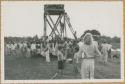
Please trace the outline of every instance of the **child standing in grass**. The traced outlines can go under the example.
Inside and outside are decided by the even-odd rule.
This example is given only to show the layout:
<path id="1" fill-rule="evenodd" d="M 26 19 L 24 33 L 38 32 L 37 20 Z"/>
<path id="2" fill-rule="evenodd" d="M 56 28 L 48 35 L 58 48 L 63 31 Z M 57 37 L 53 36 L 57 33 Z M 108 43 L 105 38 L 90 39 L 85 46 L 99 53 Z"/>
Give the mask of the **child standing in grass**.
<path id="1" fill-rule="evenodd" d="M 63 55 L 61 51 L 62 47 L 60 46 L 59 46 L 57 51 L 58 61 L 58 69 L 60 74 L 61 72 L 61 76 L 63 73 L 64 66 L 63 59 Z"/>
<path id="2" fill-rule="evenodd" d="M 79 73 L 80 70 L 79 67 L 80 69 L 79 64 L 79 57 L 80 57 L 78 52 L 79 50 L 79 46 L 76 46 L 75 49 L 74 59 L 73 62 L 74 66 L 74 70 L 75 76 Z"/>

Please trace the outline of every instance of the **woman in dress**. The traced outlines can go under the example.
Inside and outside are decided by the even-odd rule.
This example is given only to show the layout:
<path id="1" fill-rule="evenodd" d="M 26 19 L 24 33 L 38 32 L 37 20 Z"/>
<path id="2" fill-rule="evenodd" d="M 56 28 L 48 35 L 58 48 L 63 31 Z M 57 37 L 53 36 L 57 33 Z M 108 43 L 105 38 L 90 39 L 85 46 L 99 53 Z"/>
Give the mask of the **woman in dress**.
<path id="1" fill-rule="evenodd" d="M 80 52 L 80 56 L 82 52 L 82 56 L 80 57 L 82 57 L 81 70 L 81 78 L 84 79 L 94 79 L 94 67 L 95 69 L 94 65 L 95 67 L 94 62 L 94 57 L 97 56 L 97 53 L 100 57 L 101 55 L 101 54 L 98 49 L 96 45 L 94 44 L 92 34 L 90 33 L 86 33 L 86 34 L 83 38 L 83 42 L 84 42 L 82 46 Z"/>

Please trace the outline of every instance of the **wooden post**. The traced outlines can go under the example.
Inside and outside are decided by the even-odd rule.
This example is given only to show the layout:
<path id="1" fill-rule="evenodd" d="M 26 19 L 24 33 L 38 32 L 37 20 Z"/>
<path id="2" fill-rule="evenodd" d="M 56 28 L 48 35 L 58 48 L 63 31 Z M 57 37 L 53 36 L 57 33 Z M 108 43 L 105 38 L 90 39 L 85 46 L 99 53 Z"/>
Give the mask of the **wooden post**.
<path id="1" fill-rule="evenodd" d="M 65 15 L 63 13 L 63 39 L 65 36 Z"/>
<path id="2" fill-rule="evenodd" d="M 61 20 L 62 16 L 60 14 L 55 24 L 54 23 L 54 22 L 49 14 L 48 15 L 51 22 L 52 22 L 54 31 L 58 31 L 57 32 L 59 35 L 60 37 L 61 35 L 57 27 L 58 27 L 59 21 Z M 54 33 L 52 31 L 52 33 L 50 35 Z"/>
<path id="3" fill-rule="evenodd" d="M 65 34 L 64 37 L 67 37 L 67 33 L 66 30 L 67 32 L 66 27 L 66 23 L 65 19 L 66 21 L 65 17 L 65 13 L 64 15 L 64 30 Z"/>
<path id="4" fill-rule="evenodd" d="M 56 33 L 54 29 L 51 24 L 47 18 L 48 17 L 45 18 L 47 22 L 52 30 L 52 33 L 53 31 L 56 36 Z M 50 36 L 50 35 L 49 34 L 49 36 Z"/>
<path id="5" fill-rule="evenodd" d="M 43 34 L 44 38 L 45 38 L 47 34 L 46 33 L 46 13 L 44 13 L 44 28 L 43 32 L 44 36 Z"/>

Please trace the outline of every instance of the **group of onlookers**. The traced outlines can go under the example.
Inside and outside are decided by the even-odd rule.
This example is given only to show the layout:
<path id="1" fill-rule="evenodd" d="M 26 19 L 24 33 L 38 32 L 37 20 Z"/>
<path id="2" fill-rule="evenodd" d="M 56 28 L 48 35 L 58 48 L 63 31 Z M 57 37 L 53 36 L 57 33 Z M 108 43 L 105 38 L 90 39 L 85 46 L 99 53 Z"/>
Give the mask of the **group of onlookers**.
<path id="1" fill-rule="evenodd" d="M 13 42 L 6 44 L 6 46 L 8 50 L 8 54 L 11 55 L 18 55 L 17 51 L 18 52 L 19 50 L 22 54 L 22 56 L 29 57 L 35 56 L 37 55 L 45 57 L 47 63 L 51 62 L 51 57 L 53 57 L 57 58 L 58 62 L 58 68 L 61 73 L 63 72 L 65 62 L 69 59 L 67 58 L 71 58 L 73 59 L 74 69 L 75 73 L 80 72 L 81 76 L 81 78 L 85 79 L 88 78 L 94 78 L 94 61 L 95 57 L 101 56 L 99 57 L 102 58 L 102 62 L 107 63 L 108 56 L 109 57 L 111 57 L 111 53 L 112 45 L 107 43 L 105 40 L 101 45 L 98 45 L 98 42 L 94 40 L 92 34 L 88 33 L 83 36 L 79 42 L 74 40 L 74 41 L 63 40 L 59 40 L 54 42 L 53 41 L 41 42 L 19 42 L 17 43 Z M 74 56 L 74 58 L 71 57 Z M 79 67 L 80 65 L 80 69 Z"/>

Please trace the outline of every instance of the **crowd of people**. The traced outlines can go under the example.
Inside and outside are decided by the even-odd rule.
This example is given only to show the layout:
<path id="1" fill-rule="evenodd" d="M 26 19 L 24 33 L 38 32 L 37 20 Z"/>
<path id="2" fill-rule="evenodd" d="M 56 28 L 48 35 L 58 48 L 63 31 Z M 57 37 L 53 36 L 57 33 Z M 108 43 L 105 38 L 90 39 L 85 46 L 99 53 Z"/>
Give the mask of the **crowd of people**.
<path id="1" fill-rule="evenodd" d="M 6 47 L 8 51 L 8 55 L 12 56 L 15 55 L 15 56 L 19 54 L 16 53 L 20 50 L 23 56 L 26 57 L 30 57 L 39 55 L 40 56 L 45 57 L 47 63 L 51 62 L 51 58 L 56 57 L 58 61 L 58 68 L 60 73 L 62 73 L 64 68 L 65 68 L 65 64 L 69 58 L 71 58 L 73 62 L 74 66 L 74 70 L 76 74 L 79 73 L 81 74 L 81 78 L 84 79 L 93 79 L 94 77 L 94 65 L 95 67 L 94 61 L 95 57 L 101 56 L 100 57 L 102 58 L 102 62 L 107 63 L 107 58 L 111 56 L 111 50 L 112 46 L 106 42 L 106 39 L 101 45 L 96 41 L 94 40 L 92 34 L 90 33 L 86 33 L 84 37 L 82 37 L 79 41 L 71 40 L 59 40 L 55 41 L 49 40 L 45 42 L 34 42 L 36 41 L 31 42 L 27 42 L 27 41 L 15 43 L 16 42 L 10 42 L 6 44 Z"/>

